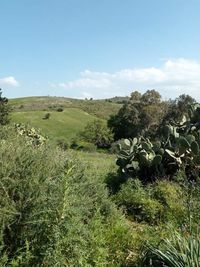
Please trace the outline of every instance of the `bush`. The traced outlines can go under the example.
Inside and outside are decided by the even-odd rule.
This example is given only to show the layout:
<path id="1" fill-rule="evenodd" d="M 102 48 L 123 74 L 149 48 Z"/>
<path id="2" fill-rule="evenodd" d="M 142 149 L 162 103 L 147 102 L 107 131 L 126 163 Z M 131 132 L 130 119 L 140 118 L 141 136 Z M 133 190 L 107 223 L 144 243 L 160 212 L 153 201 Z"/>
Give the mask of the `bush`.
<path id="1" fill-rule="evenodd" d="M 44 120 L 48 120 L 49 119 L 51 114 L 50 113 L 46 113 L 42 118 Z"/>
<path id="2" fill-rule="evenodd" d="M 56 111 L 61 112 L 64 110 L 62 107 L 58 107 L 56 110 Z"/>
<path id="3" fill-rule="evenodd" d="M 65 151 L 66 150 L 68 149 L 70 145 L 69 144 L 65 139 L 60 139 L 56 141 L 56 143 L 61 149 Z"/>
<path id="4" fill-rule="evenodd" d="M 131 219 L 139 221 L 145 221 L 154 224 L 160 221 L 162 213 L 163 213 L 163 208 L 162 204 L 158 201 L 150 197 L 148 190 L 144 188 L 139 180 L 133 180 L 129 179 L 126 183 L 121 186 L 121 189 L 114 197 L 115 202 L 120 206 L 124 207 L 127 214 Z"/>
<path id="5" fill-rule="evenodd" d="M 173 221 L 177 221 L 181 224 L 183 224 L 187 217 L 186 202 L 184 191 L 179 184 L 165 180 L 161 181 L 157 181 L 153 187 L 152 193 L 152 197 L 158 201 L 163 205 L 164 211 L 163 216 L 164 216 L 163 220 Z"/>
<path id="6" fill-rule="evenodd" d="M 30 143 L 24 142 L 24 136 L 17 135 L 15 129 L 2 127 L 0 130 L 0 154 L 1 162 L 0 175 L 1 179 L 0 188 L 0 205 L 1 209 L 0 218 L 0 264 L 3 266 L 21 267 L 34 266 L 112 266 L 121 266 L 126 263 L 126 259 L 132 246 L 132 239 L 130 233 L 130 228 L 124 223 L 124 219 L 116 209 L 113 203 L 108 199 L 108 195 L 103 184 L 84 175 L 84 168 L 78 161 L 68 159 L 66 153 L 58 149 L 53 148 L 47 143 L 42 146 L 36 147 Z M 113 241 L 118 240 L 114 247 Z"/>
<path id="7" fill-rule="evenodd" d="M 120 187 L 122 188 L 113 197 L 118 206 L 125 208 L 124 209 L 130 219 L 139 221 L 143 221 L 147 222 L 151 224 L 156 224 L 160 223 L 173 222 L 178 225 L 183 225 L 188 220 L 186 199 L 184 195 L 184 191 L 178 184 L 167 181 L 159 181 L 151 185 L 144 187 L 138 179 L 134 180 L 130 179 Z"/>
<path id="8" fill-rule="evenodd" d="M 110 148 L 111 144 L 113 140 L 113 136 L 110 130 L 109 130 L 104 122 L 100 120 L 94 120 L 94 121 L 87 124 L 84 129 L 80 134 L 83 139 L 84 140 L 88 142 L 92 143 L 98 147 L 99 148 Z"/>
<path id="9" fill-rule="evenodd" d="M 79 145 L 78 150 L 80 150 L 90 152 L 95 152 L 97 149 L 95 145 L 91 143 L 82 141 L 83 142 L 79 142 Z"/>
<path id="10" fill-rule="evenodd" d="M 9 118 L 9 114 L 11 110 L 8 104 L 8 99 L 6 97 L 2 97 L 2 91 L 0 88 L 0 125 L 4 125 L 8 124 L 10 120 Z"/>

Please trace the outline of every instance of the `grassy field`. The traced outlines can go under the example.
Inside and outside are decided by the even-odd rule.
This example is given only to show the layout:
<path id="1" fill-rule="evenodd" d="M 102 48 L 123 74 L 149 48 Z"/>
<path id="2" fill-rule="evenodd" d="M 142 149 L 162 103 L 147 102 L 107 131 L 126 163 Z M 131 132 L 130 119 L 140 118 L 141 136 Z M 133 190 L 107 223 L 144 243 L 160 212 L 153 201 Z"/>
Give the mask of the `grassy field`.
<path id="1" fill-rule="evenodd" d="M 104 153 L 95 152 L 91 152 L 81 151 L 71 150 L 68 154 L 74 158 L 80 160 L 85 167 L 85 171 L 87 175 L 93 179 L 99 179 L 102 181 L 109 173 L 116 172 L 117 170 L 117 166 L 115 162 L 116 156 L 116 155 Z"/>
<path id="2" fill-rule="evenodd" d="M 9 101 L 10 105 L 11 105 L 14 112 L 19 111 L 50 111 L 55 110 L 59 107 L 61 107 L 65 109 L 70 108 L 77 108 L 82 110 L 90 114 L 91 115 L 96 116 L 103 119 L 107 119 L 112 115 L 117 113 L 121 106 L 121 104 L 115 102 L 103 100 L 90 100 L 84 99 L 86 100 L 68 98 L 64 97 L 54 97 L 44 96 L 42 97 L 30 97 L 11 99 Z"/>
<path id="3" fill-rule="evenodd" d="M 47 120 L 44 120 L 43 117 L 48 112 L 44 111 L 17 111 L 12 113 L 11 118 L 12 122 L 29 124 L 30 125 L 41 130 L 42 133 L 48 136 L 52 139 L 70 139 L 76 136 L 84 127 L 88 122 L 93 121 L 96 117 L 91 115 L 80 109 L 76 108 L 68 108 L 61 112 L 53 111 L 49 112 L 51 117 Z"/>
<path id="4" fill-rule="evenodd" d="M 84 127 L 87 123 L 92 121 L 97 118 L 105 120 L 109 118 L 111 115 L 116 114 L 121 106 L 121 104 L 116 103 L 104 100 L 84 100 L 61 97 L 40 96 L 42 97 L 26 97 L 22 98 L 10 99 L 9 102 L 12 108 L 11 120 L 12 122 L 28 124 L 33 127 L 40 129 L 42 133 L 48 136 L 52 139 L 65 139 L 65 140 L 74 138 Z M 50 118 L 47 120 L 42 119 L 46 113 L 50 113 Z M 58 112 L 57 109 L 62 108 L 64 112 Z"/>

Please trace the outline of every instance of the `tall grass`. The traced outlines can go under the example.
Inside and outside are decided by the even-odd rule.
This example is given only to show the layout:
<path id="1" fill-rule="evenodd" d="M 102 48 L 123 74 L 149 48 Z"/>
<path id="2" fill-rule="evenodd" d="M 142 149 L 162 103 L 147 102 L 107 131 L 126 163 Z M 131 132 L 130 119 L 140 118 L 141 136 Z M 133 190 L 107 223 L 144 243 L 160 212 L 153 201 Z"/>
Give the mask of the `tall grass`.
<path id="1" fill-rule="evenodd" d="M 84 168 L 78 160 L 71 160 L 69 155 L 46 144 L 37 148 L 25 142 L 22 136 L 17 136 L 12 127 L 0 128 L 0 266 L 24 267 L 33 266 L 47 267 L 64 266 L 126 266 L 127 257 L 132 246 L 131 232 L 122 215 L 118 212 L 113 203 L 109 200 L 107 192 L 103 183 L 85 175 Z"/>
<path id="2" fill-rule="evenodd" d="M 182 235 L 176 232 L 173 236 L 172 240 L 166 239 L 162 245 L 162 248 L 157 248 L 153 246 L 149 245 L 145 248 L 144 253 L 144 257 L 142 261 L 141 266 L 156 267 L 162 266 L 169 267 L 200 267 L 200 240 L 197 235 L 196 237 L 191 235 L 187 236 Z"/>

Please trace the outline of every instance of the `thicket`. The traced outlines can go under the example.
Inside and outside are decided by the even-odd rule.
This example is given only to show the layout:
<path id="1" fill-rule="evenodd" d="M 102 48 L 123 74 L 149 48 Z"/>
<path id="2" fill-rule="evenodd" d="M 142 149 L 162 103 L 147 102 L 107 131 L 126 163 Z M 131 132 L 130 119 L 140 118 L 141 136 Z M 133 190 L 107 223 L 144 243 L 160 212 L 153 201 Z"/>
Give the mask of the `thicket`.
<path id="1" fill-rule="evenodd" d="M 155 90 L 149 90 L 142 94 L 135 90 L 131 95 L 129 100 L 125 102 L 118 112 L 118 113 L 109 117 L 108 124 L 109 128 L 113 131 L 115 140 L 118 140 L 122 138 L 131 138 L 141 136 L 148 138 L 157 138 L 160 134 L 160 130 L 162 126 L 173 121 L 179 121 L 183 115 L 187 113 L 187 106 L 195 103 L 195 99 L 187 95 L 181 95 L 174 100 L 163 101 L 160 94 Z"/>
<path id="2" fill-rule="evenodd" d="M 129 261 L 128 256 L 133 246 L 132 232 L 125 219 L 108 197 L 107 191 L 102 183 L 85 175 L 83 166 L 76 160 L 72 160 L 63 151 L 53 147 L 46 142 L 36 146 L 17 132 L 15 128 L 9 126 L 0 128 L 0 223 L 0 266 L 7 266 L 96 266 L 126 266 Z"/>
<path id="3" fill-rule="evenodd" d="M 93 144 L 98 148 L 110 148 L 113 141 L 113 135 L 111 131 L 107 126 L 102 120 L 93 120 L 95 121 L 91 122 L 88 123 L 80 134 L 80 137 L 84 140 Z"/>
<path id="4" fill-rule="evenodd" d="M 193 104 L 188 107 L 187 117 L 183 116 L 182 120 L 178 122 L 174 122 L 164 125 L 162 129 L 162 136 L 152 141 L 147 138 L 142 137 L 134 138 L 133 140 L 125 139 L 119 142 L 119 151 L 117 163 L 119 166 L 121 171 L 131 177 L 139 177 L 144 182 L 149 182 L 156 178 L 169 176 L 170 180 L 176 175 L 178 171 L 183 171 L 189 181 L 196 180 L 199 178 L 200 152 L 200 108 L 199 104 Z"/>
<path id="5" fill-rule="evenodd" d="M 20 125 L 0 128 L 0 252 L 0 266 L 81 266 L 132 266 L 136 267 L 187 266 L 199 267 L 199 234 L 193 235 L 195 229 L 199 227 L 200 213 L 200 186 L 199 182 L 200 148 L 200 108 L 191 97 L 183 95 L 174 101 L 163 102 L 156 91 L 152 90 L 142 95 L 135 91 L 116 116 L 112 118 L 109 123 L 114 132 L 116 138 L 120 137 L 126 138 L 117 142 L 118 150 L 118 156 L 117 163 L 119 167 L 118 173 L 109 173 L 106 178 L 87 170 L 91 167 L 85 166 L 65 150 L 70 146 L 64 139 L 58 142 L 60 147 L 54 148 L 37 130 Z M 99 142 L 105 144 L 105 137 L 110 131 L 103 125 L 97 121 L 90 124 L 84 130 L 85 142 L 93 142 L 87 149 L 92 151 Z M 82 146 L 74 140 L 74 148 Z M 106 180 L 108 191 L 102 181 Z M 179 236 L 172 234 L 179 231 Z M 140 251 L 142 243 L 145 247 Z"/>
<path id="6" fill-rule="evenodd" d="M 189 96 L 182 95 L 176 101 L 162 102 L 159 95 L 153 90 L 142 95 L 137 92 L 133 92 L 130 99 L 121 109 L 117 115 L 111 118 L 108 124 L 113 130 L 116 138 L 126 138 L 117 141 L 118 153 L 116 164 L 119 166 L 118 175 L 106 180 L 111 190 L 112 198 L 118 206 L 122 208 L 128 220 L 135 222 L 146 223 L 155 227 L 159 227 L 165 224 L 172 226 L 172 233 L 178 231 L 179 235 L 170 236 L 156 242 L 153 240 L 145 245 L 141 254 L 142 258 L 138 266 L 150 266 L 154 267 L 163 266 L 169 267 L 178 266 L 189 266 L 200 267 L 200 259 L 199 232 L 194 237 L 194 228 L 199 229 L 200 199 L 199 195 L 200 189 L 199 179 L 200 171 L 200 105 Z"/>

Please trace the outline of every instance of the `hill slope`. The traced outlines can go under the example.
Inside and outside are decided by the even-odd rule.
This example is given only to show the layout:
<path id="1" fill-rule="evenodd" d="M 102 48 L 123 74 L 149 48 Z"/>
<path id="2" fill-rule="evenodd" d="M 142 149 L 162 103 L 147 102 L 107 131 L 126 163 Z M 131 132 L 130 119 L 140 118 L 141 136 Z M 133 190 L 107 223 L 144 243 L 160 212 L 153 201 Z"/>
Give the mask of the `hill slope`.
<path id="1" fill-rule="evenodd" d="M 111 101 L 111 102 L 107 100 L 87 100 L 75 99 L 63 97 L 53 97 L 46 96 L 42 97 L 26 97 L 22 98 L 10 99 L 9 102 L 11 105 L 13 109 L 13 111 L 48 111 L 55 110 L 60 107 L 65 108 L 63 109 L 70 108 L 78 108 L 90 114 L 91 115 L 96 116 L 103 119 L 107 119 L 112 115 L 117 113 L 121 106 L 121 104 L 115 103 Z"/>
<path id="2" fill-rule="evenodd" d="M 22 98 L 10 99 L 9 102 L 12 108 L 11 120 L 12 122 L 28 124 L 33 127 L 41 129 L 42 133 L 48 135 L 52 139 L 71 139 L 77 135 L 84 127 L 87 123 L 94 120 L 98 118 L 104 120 L 108 119 L 111 115 L 116 114 L 121 106 L 120 104 L 114 103 L 104 100 L 84 100 L 61 97 L 53 97 L 45 96 L 43 97 L 26 97 Z M 50 113 L 50 118 L 46 120 L 42 119 L 46 113 Z M 64 111 L 58 112 L 59 107 Z"/>
<path id="3" fill-rule="evenodd" d="M 70 139 L 76 136 L 84 127 L 88 122 L 93 121 L 96 117 L 90 115 L 82 110 L 74 108 L 68 108 L 61 112 L 53 111 L 49 112 L 51 117 L 47 120 L 42 119 L 46 113 L 45 111 L 18 111 L 12 113 L 12 122 L 29 124 L 34 127 L 41 129 L 42 133 L 46 134 L 52 139 Z"/>

